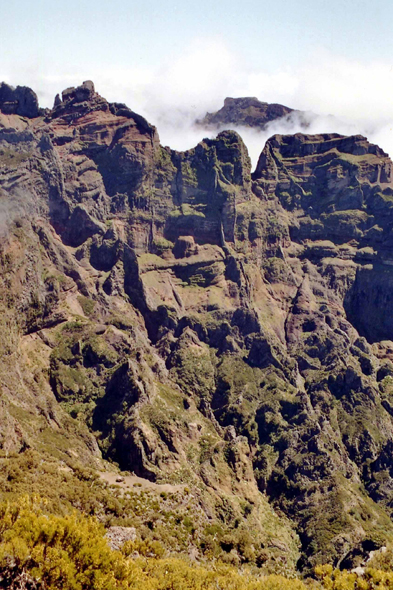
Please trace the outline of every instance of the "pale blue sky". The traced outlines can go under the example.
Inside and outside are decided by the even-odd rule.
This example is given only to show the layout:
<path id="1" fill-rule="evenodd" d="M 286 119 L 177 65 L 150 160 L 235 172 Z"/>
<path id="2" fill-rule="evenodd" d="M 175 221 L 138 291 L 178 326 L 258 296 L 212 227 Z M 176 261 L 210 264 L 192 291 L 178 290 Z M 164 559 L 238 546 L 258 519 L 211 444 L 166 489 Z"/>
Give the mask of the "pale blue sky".
<path id="1" fill-rule="evenodd" d="M 261 67 L 270 71 L 285 66 L 295 66 L 307 59 L 317 45 L 349 58 L 370 60 L 393 56 L 393 3 L 388 0 L 269 0 L 200 0 L 196 2 L 182 2 L 175 0 L 126 1 L 114 0 L 70 0 L 66 2 L 19 0 L 1 1 L 2 43 L 3 60 L 10 65 L 31 59 L 36 67 L 70 69 L 83 61 L 88 65 L 100 62 L 106 67 L 114 63 L 150 67 L 157 66 L 162 59 L 175 58 L 194 37 L 220 37 L 250 68 Z"/>
<path id="2" fill-rule="evenodd" d="M 29 85 L 38 93 L 41 105 L 51 106 L 56 93 L 68 86 L 80 84 L 84 79 L 93 79 L 98 92 L 110 100 L 125 102 L 158 126 L 162 141 L 180 149 L 189 147 L 200 138 L 187 132 L 193 118 L 220 107 L 226 96 L 256 96 L 260 99 L 322 114 L 320 130 L 365 133 L 393 154 L 393 2 L 389 0 L 242 0 L 202 0 L 187 3 L 174 0 L 120 1 L 86 0 L 57 2 L 46 0 L 0 0 L 1 30 L 0 79 L 14 85 Z M 340 120 L 335 124 L 325 118 L 331 113 Z"/>

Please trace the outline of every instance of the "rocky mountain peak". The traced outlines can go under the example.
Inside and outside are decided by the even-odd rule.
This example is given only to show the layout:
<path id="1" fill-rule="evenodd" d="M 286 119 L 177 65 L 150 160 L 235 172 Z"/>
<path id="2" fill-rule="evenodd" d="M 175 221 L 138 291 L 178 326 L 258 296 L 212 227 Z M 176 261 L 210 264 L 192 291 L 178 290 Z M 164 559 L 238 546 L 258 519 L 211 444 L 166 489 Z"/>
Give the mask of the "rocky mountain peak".
<path id="1" fill-rule="evenodd" d="M 391 311 L 393 283 L 393 199 L 392 162 L 382 150 L 360 135 L 275 135 L 265 144 L 253 177 L 246 147 L 238 133 L 226 130 L 182 153 L 160 145 L 156 129 L 123 103 L 108 103 L 89 81 L 61 93 L 52 109 L 28 120 L 17 112 L 24 96 L 2 85 L 3 108 L 13 113 L 0 115 L 0 194 L 2 210 L 0 241 L 0 329 L 4 339 L 0 351 L 1 419 L 0 479 L 4 490 L 16 485 L 17 470 L 7 479 L 2 473 L 31 448 L 56 462 L 47 473 L 78 473 L 75 461 L 100 467 L 105 459 L 157 486 L 164 483 L 182 491 L 170 510 L 176 515 L 186 492 L 193 522 L 182 533 L 186 550 L 193 544 L 202 553 L 215 549 L 229 559 L 287 573 L 319 563 L 357 563 L 364 547 L 378 547 L 392 540 L 393 356 L 393 321 Z M 267 112 L 269 105 L 248 99 L 227 99 L 224 109 L 237 109 L 242 116 Z M 161 522 L 149 517 L 142 530 L 156 534 Z"/>
<path id="2" fill-rule="evenodd" d="M 228 97 L 224 99 L 224 107 L 237 107 L 241 108 L 256 107 L 260 107 L 267 106 L 268 103 L 260 101 L 255 97 L 240 97 L 236 98 Z M 291 110 L 293 109 L 288 109 Z"/>
<path id="3" fill-rule="evenodd" d="M 72 87 L 65 89 L 62 93 L 62 101 L 67 102 L 71 100 L 75 100 L 77 102 L 82 102 L 86 100 L 90 100 L 94 96 L 95 92 L 94 83 L 91 81 L 84 81 L 80 86 L 76 87 Z"/>
<path id="4" fill-rule="evenodd" d="M 0 85 L 0 112 L 8 115 L 15 114 L 23 117 L 32 118 L 39 116 L 40 112 L 37 94 L 31 89 L 24 86 L 18 86 L 15 88 L 3 82 Z"/>
<path id="5" fill-rule="evenodd" d="M 206 113 L 205 117 L 197 121 L 198 125 L 214 129 L 219 129 L 226 125 L 234 125 L 252 127 L 257 127 L 261 129 L 265 129 L 267 124 L 272 121 L 289 115 L 295 111 L 291 108 L 278 104 L 271 104 L 259 101 L 256 97 L 247 97 L 235 98 L 227 97 L 224 101 L 224 105 L 221 109 L 214 113 Z"/>

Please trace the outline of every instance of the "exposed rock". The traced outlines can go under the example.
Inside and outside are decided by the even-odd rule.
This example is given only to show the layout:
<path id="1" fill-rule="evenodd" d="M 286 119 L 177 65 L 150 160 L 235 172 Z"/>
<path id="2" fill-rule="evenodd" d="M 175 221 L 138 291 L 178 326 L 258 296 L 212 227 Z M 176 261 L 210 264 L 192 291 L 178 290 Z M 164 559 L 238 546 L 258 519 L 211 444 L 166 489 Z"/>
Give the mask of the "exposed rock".
<path id="1" fill-rule="evenodd" d="M 3 82 L 0 85 L 0 111 L 6 114 L 16 114 L 23 117 L 34 118 L 39 116 L 40 112 L 37 96 L 34 91 L 27 87 L 22 86 L 18 86 L 15 88 Z"/>
<path id="2" fill-rule="evenodd" d="M 213 520 L 232 531 L 252 529 L 255 540 L 252 559 L 285 572 L 326 562 L 355 564 L 361 548 L 378 547 L 392 539 L 393 472 L 390 465 L 393 445 L 393 326 L 391 317 L 393 192 L 392 163 L 384 152 L 361 136 L 319 135 L 274 136 L 267 142 L 252 178 L 247 150 L 238 133 L 226 131 L 181 154 L 160 145 L 156 129 L 124 105 L 106 102 L 88 82 L 67 90 L 52 110 L 27 124 L 21 117 L 0 132 L 0 191 L 9 207 L 0 243 L 0 324 L 5 341 L 0 355 L 2 447 L 6 454 L 41 445 L 60 453 L 45 431 L 61 433 L 70 448 L 87 463 L 101 454 L 125 468 L 154 482 L 190 486 L 200 511 L 200 532 Z M 240 549 L 227 545 L 234 560 L 246 560 Z M 34 418 L 33 428 L 26 417 L 26 407 Z M 256 556 L 257 543 L 266 553 Z"/>
<path id="3" fill-rule="evenodd" d="M 107 531 L 106 536 L 109 546 L 114 550 L 120 550 L 126 541 L 136 541 L 136 529 L 133 527 L 111 526 Z"/>
<path id="4" fill-rule="evenodd" d="M 176 258 L 182 258 L 191 256 L 198 253 L 198 248 L 194 240 L 193 236 L 179 236 L 176 241 L 175 248 L 174 246 L 173 252 Z"/>
<path id="5" fill-rule="evenodd" d="M 105 226 L 91 216 L 83 205 L 77 205 L 73 211 L 67 223 L 67 227 L 64 233 L 64 238 L 68 244 L 75 247 L 81 245 L 89 238 L 97 234 L 104 234 L 106 230 Z"/>
<path id="6" fill-rule="evenodd" d="M 68 88 L 62 92 L 62 102 L 68 102 L 74 100 L 77 102 L 82 102 L 86 100 L 90 100 L 94 95 L 95 91 L 94 85 L 92 81 L 85 81 L 81 86 Z M 55 106 L 57 106 L 56 101 L 55 102 Z"/>
<path id="7" fill-rule="evenodd" d="M 206 128 L 219 129 L 234 125 L 236 126 L 255 127 L 264 130 L 270 122 L 281 118 L 288 117 L 291 113 L 295 114 L 302 120 L 303 116 L 304 127 L 307 128 L 307 123 L 303 113 L 279 104 L 262 102 L 255 97 L 233 98 L 228 97 L 224 101 L 224 105 L 221 109 L 214 113 L 206 113 L 204 118 L 196 121 L 196 124 Z"/>

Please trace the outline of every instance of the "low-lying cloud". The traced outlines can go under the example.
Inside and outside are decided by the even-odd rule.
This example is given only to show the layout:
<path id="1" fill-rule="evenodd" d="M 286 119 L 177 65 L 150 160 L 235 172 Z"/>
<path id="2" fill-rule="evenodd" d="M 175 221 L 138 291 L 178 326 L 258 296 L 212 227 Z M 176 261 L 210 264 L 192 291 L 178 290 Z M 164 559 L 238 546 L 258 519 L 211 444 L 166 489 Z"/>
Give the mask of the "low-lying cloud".
<path id="1" fill-rule="evenodd" d="M 124 102 L 157 126 L 163 144 L 179 150 L 192 148 L 204 137 L 214 136 L 217 132 L 194 126 L 195 120 L 222 107 L 225 97 L 256 96 L 260 101 L 281 103 L 292 108 L 313 113 L 308 116 L 308 133 L 335 132 L 345 134 L 361 134 L 393 156 L 393 65 L 384 61 L 363 63 L 317 49 L 308 62 L 292 69 L 284 67 L 280 71 L 272 72 L 261 62 L 261 68 L 251 69 L 220 40 L 193 40 L 175 62 L 165 62 L 165 56 L 159 59 L 156 69 L 118 66 L 106 71 L 96 67 L 81 67 L 78 71 L 42 72 L 37 67 L 29 71 L 27 67 L 19 74 L 0 62 L 0 78 L 12 84 L 29 85 L 38 93 L 42 106 L 52 106 L 55 94 L 70 85 L 76 85 L 87 79 L 93 79 L 98 92 L 111 101 Z M 276 133 L 295 133 L 304 130 L 301 118 L 294 116 L 271 123 L 265 131 L 239 127 L 235 129 L 241 134 L 249 149 L 254 167 L 267 138 Z"/>

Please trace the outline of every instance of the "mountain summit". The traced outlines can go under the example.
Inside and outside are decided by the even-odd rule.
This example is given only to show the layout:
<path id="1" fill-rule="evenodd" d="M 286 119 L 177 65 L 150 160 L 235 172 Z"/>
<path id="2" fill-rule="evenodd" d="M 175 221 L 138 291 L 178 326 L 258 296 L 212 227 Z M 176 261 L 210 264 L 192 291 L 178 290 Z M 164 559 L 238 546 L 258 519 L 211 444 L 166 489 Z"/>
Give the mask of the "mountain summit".
<path id="1" fill-rule="evenodd" d="M 232 125 L 256 128 L 265 130 L 268 124 L 274 121 L 295 115 L 299 117 L 306 127 L 305 113 L 279 104 L 263 102 L 254 97 L 234 98 L 227 97 L 224 101 L 224 106 L 216 112 L 212 113 L 206 113 L 203 119 L 198 120 L 196 123 L 203 127 L 213 129 L 221 129 Z"/>
<path id="2" fill-rule="evenodd" d="M 161 538 L 169 549 L 204 556 L 219 556 L 234 564 L 251 563 L 265 570 L 291 573 L 328 561 L 345 568 L 360 564 L 369 552 L 392 540 L 393 468 L 393 323 L 390 305 L 393 281 L 393 164 L 385 152 L 362 136 L 320 135 L 274 135 L 263 147 L 253 176 L 247 149 L 238 133 L 225 131 L 182 153 L 161 146 L 156 128 L 124 104 L 107 102 L 88 81 L 57 96 L 52 110 L 40 110 L 31 91 L 0 86 L 0 323 L 3 342 L 0 352 L 0 476 L 2 495 L 42 490 L 42 480 L 56 507 L 67 503 L 99 514 L 106 524 L 134 524 L 145 537 Z M 231 109 L 264 125 L 276 114 L 287 115 L 292 110 L 250 99 L 226 99 L 226 118 Z M 119 477 L 119 490 L 104 486 Z M 133 486 L 144 486 L 141 497 Z"/>

